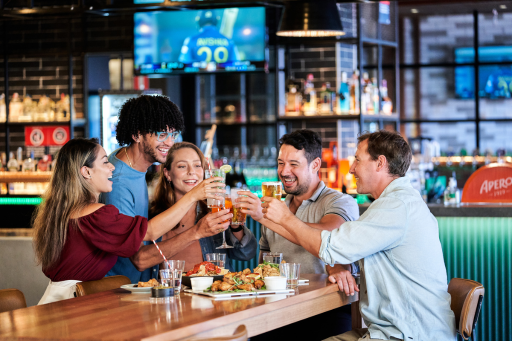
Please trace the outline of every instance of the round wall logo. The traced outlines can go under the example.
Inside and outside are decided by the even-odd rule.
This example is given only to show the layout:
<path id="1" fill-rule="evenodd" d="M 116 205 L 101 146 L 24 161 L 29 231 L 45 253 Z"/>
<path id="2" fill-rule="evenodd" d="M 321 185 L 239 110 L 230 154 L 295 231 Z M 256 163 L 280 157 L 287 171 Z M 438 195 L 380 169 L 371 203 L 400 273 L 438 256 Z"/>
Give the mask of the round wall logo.
<path id="1" fill-rule="evenodd" d="M 68 135 L 65 129 L 58 127 L 60 128 L 56 128 L 53 133 L 53 139 L 56 144 L 61 145 L 65 143 L 67 141 Z"/>
<path id="2" fill-rule="evenodd" d="M 32 130 L 29 137 L 31 142 L 34 146 L 39 146 L 43 143 L 44 139 L 44 134 L 42 130 L 36 128 Z"/>

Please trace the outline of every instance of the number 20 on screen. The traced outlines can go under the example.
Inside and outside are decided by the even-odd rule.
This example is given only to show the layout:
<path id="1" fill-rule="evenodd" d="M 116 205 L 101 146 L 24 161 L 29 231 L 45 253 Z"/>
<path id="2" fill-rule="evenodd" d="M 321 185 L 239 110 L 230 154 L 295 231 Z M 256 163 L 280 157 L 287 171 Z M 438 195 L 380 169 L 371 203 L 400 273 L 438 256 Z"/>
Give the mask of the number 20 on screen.
<path id="1" fill-rule="evenodd" d="M 221 47 L 216 47 L 213 53 L 213 57 L 215 62 L 218 63 L 223 63 L 227 61 L 228 57 L 228 52 L 227 48 L 220 46 Z M 206 53 L 206 57 L 205 62 L 209 63 L 212 59 L 212 50 L 210 47 L 204 46 L 197 51 L 197 55 L 201 56 Z M 221 57 L 222 54 L 222 59 Z"/>

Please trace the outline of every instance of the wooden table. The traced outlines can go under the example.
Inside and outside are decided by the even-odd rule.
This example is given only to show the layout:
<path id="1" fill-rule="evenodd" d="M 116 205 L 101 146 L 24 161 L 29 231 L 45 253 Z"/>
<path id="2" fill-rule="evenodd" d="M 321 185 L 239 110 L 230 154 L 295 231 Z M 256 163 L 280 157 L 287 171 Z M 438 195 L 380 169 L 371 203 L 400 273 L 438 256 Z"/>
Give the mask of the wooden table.
<path id="1" fill-rule="evenodd" d="M 206 337 L 231 335 L 238 325 L 244 324 L 248 328 L 249 337 L 257 335 L 342 306 L 358 300 L 358 295 L 348 297 L 339 292 L 337 285 L 329 283 L 326 275 L 306 275 L 300 276 L 310 280 L 309 285 L 299 286 L 293 296 L 279 295 L 268 297 L 257 297 L 226 300 L 215 300 L 201 295 L 182 293 L 170 303 L 162 304 L 150 304 L 148 294 L 134 294 L 122 289 L 118 289 L 83 297 L 71 299 L 50 304 L 26 308 L 0 314 L 0 338 L 19 339 L 58 339 L 75 340 L 80 339 L 141 340 L 185 340 L 191 337 Z"/>

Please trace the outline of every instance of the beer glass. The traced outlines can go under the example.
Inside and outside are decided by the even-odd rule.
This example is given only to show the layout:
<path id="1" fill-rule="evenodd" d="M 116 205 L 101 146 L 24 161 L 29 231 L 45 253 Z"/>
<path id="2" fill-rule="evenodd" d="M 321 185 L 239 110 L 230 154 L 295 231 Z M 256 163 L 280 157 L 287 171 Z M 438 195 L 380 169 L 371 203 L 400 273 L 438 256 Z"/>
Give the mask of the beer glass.
<path id="1" fill-rule="evenodd" d="M 232 205 L 231 212 L 233 215 L 231 225 L 245 225 L 246 219 L 246 213 L 242 213 L 241 211 L 242 207 L 235 207 L 236 203 L 236 199 L 240 197 L 247 197 L 244 195 L 239 194 L 239 192 L 244 191 L 246 191 L 244 189 L 236 188 L 232 188 L 231 191 L 231 197 Z"/>
<path id="2" fill-rule="evenodd" d="M 219 200 L 211 198 L 207 198 L 207 206 L 214 214 L 214 212 L 218 212 L 224 208 L 224 200 Z M 205 173 L 205 179 L 207 179 L 213 177 L 221 177 L 224 179 L 221 181 L 215 181 L 218 182 L 225 183 L 226 174 L 220 169 L 213 169 L 211 170 L 206 170 Z M 215 193 L 216 195 L 224 197 L 224 193 Z M 223 187 L 217 187 L 220 189 Z"/>
<path id="3" fill-rule="evenodd" d="M 263 182 L 262 185 L 262 194 L 265 198 L 265 196 L 269 197 L 273 197 L 279 200 L 281 200 L 282 194 L 282 186 L 281 182 L 276 181 L 278 182 Z"/>

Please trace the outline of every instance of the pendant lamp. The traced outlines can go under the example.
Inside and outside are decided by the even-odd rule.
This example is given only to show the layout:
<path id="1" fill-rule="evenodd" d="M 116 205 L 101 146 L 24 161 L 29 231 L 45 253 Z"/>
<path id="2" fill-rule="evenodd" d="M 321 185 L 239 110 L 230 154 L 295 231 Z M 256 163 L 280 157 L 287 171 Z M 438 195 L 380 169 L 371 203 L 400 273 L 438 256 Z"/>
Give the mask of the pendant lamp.
<path id="1" fill-rule="evenodd" d="M 278 36 L 293 37 L 324 37 L 345 35 L 343 29 L 336 3 L 334 0 L 321 0 L 310 1 L 298 1 L 288 2 L 285 7 L 279 26 L 277 33 Z"/>

